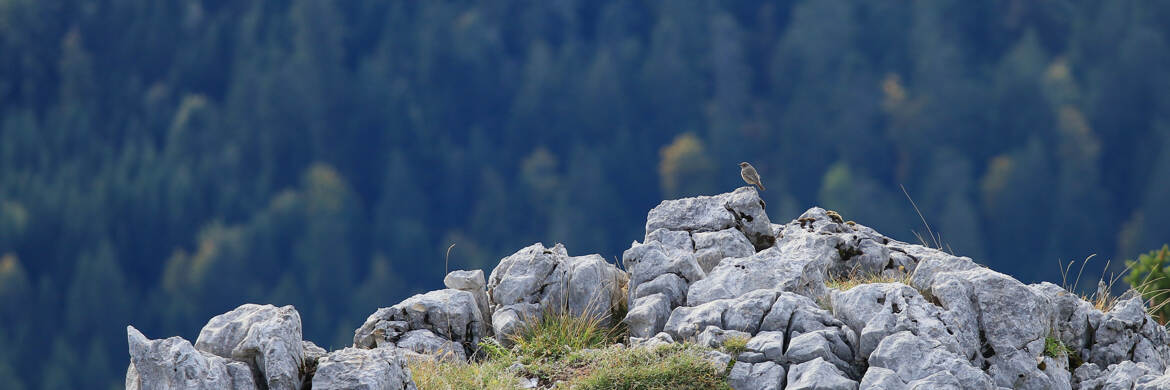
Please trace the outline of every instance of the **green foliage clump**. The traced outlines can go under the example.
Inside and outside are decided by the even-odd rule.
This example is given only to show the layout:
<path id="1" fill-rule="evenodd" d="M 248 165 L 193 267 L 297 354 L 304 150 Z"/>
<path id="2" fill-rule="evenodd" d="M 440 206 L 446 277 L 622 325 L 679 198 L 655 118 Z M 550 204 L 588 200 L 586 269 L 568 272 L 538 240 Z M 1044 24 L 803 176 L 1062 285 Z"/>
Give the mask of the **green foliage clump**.
<path id="1" fill-rule="evenodd" d="M 1075 352 L 1060 340 L 1051 336 L 1045 337 L 1045 345 L 1044 354 L 1050 357 L 1057 358 L 1071 355 Z"/>
<path id="2" fill-rule="evenodd" d="M 716 366 L 702 356 L 706 349 L 695 345 L 673 344 L 654 348 L 612 348 L 582 355 L 581 366 L 589 368 L 583 371 L 583 375 L 569 381 L 564 388 L 585 389 L 729 389 L 723 368 Z"/>
<path id="3" fill-rule="evenodd" d="M 629 348 L 615 344 L 623 335 L 595 318 L 548 314 L 516 336 L 512 348 L 506 348 L 490 338 L 480 343 L 476 361 L 471 362 L 422 359 L 411 361 L 410 368 L 417 387 L 422 390 L 439 389 L 512 389 L 528 378 L 535 378 L 540 386 L 568 389 L 729 389 L 726 383 L 726 367 L 719 367 L 702 356 L 711 349 L 691 344 L 674 344 L 649 348 Z M 513 367 L 517 362 L 523 366 L 518 369 Z"/>
<path id="4" fill-rule="evenodd" d="M 522 379 L 517 372 L 508 370 L 514 359 L 513 353 L 508 349 L 504 348 L 492 339 L 486 339 L 478 345 L 485 359 L 471 363 L 460 361 L 456 362 L 427 359 L 417 359 L 409 362 L 412 378 L 419 389 L 470 390 L 501 390 L 518 388 Z"/>
<path id="5" fill-rule="evenodd" d="M 722 346 L 724 351 L 734 358 L 747 349 L 746 345 L 749 340 L 747 337 L 737 336 L 739 337 L 729 337 L 725 339 Z"/>
<path id="6" fill-rule="evenodd" d="M 1140 293 L 1147 300 L 1150 307 L 1150 314 L 1158 319 L 1162 323 L 1166 323 L 1170 316 L 1170 307 L 1166 307 L 1170 299 L 1170 277 L 1170 245 L 1163 245 L 1161 249 L 1142 254 L 1135 260 L 1128 260 L 1124 263 L 1130 271 L 1123 280 Z"/>
<path id="7" fill-rule="evenodd" d="M 570 352 L 590 348 L 599 348 L 611 344 L 619 342 L 622 336 L 616 327 L 605 326 L 606 318 L 599 316 L 574 316 L 567 313 L 545 313 L 539 320 L 533 321 L 525 328 L 521 330 L 513 340 L 518 353 L 526 358 L 541 359 L 549 358 L 554 359 L 562 357 Z"/>

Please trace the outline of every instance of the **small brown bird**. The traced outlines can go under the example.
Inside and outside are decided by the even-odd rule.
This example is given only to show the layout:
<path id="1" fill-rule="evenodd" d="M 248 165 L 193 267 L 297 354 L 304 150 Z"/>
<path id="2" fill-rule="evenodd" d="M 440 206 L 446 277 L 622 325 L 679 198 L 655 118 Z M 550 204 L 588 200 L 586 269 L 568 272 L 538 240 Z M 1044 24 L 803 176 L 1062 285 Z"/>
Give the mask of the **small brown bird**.
<path id="1" fill-rule="evenodd" d="M 752 185 L 756 185 L 762 191 L 766 190 L 764 186 L 763 186 L 757 171 L 752 165 L 747 162 L 742 162 L 738 164 L 741 168 L 741 176 L 745 182 Z"/>

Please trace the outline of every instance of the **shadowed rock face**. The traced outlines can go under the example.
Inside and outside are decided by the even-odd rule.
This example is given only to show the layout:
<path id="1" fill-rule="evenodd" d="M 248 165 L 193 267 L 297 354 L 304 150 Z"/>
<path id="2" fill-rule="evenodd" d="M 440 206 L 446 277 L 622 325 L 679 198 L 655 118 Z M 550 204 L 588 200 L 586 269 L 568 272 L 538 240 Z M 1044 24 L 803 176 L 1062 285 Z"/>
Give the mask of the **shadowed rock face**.
<path id="1" fill-rule="evenodd" d="M 502 259 L 485 282 L 482 271 L 454 271 L 444 279 L 447 289 L 420 294 L 373 313 L 355 333 L 354 347 L 328 352 L 301 340 L 299 315 L 290 307 L 246 305 L 210 320 L 194 346 L 182 339 L 148 340 L 133 328 L 127 329 L 131 358 L 125 385 L 131 389 L 205 389 L 316 388 L 414 389 L 406 359 L 466 359 L 481 338 L 492 336 L 505 342 L 526 324 L 544 314 L 561 312 L 606 317 L 629 305 L 623 321 L 630 329 L 630 346 L 638 348 L 686 341 L 718 348 L 730 338 L 747 339 L 743 351 L 735 356 L 712 352 L 712 361 L 729 368 L 727 380 L 735 389 L 1170 389 L 1170 334 L 1149 316 L 1140 297 L 1124 298 L 1106 313 L 1052 283 L 1028 285 L 977 264 L 972 259 L 893 240 L 863 225 L 845 222 L 837 213 L 813 207 L 787 224 L 771 224 L 754 189 L 745 187 L 728 194 L 664 201 L 648 213 L 644 242 L 635 242 L 623 253 L 624 272 L 597 255 L 572 256 L 559 244 L 549 248 L 536 243 Z M 1047 356 L 1047 341 L 1063 343 L 1072 355 Z M 826 281 L 860 276 L 886 282 L 834 284 L 827 286 Z"/>

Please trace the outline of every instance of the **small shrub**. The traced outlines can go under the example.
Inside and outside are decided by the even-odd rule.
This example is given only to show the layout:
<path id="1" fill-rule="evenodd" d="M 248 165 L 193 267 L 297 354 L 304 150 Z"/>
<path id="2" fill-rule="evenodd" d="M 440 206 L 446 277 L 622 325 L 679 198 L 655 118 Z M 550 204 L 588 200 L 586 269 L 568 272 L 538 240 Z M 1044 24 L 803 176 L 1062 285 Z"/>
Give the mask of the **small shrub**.
<path id="1" fill-rule="evenodd" d="M 484 339 L 479 343 L 477 354 L 487 359 L 506 359 L 514 357 L 512 351 L 506 348 L 493 338 L 489 337 Z"/>
<path id="2" fill-rule="evenodd" d="M 746 345 L 749 340 L 749 338 L 741 336 L 733 336 L 725 339 L 722 346 L 724 351 L 733 358 L 737 357 L 738 355 L 747 350 Z"/>
<path id="3" fill-rule="evenodd" d="M 1165 324 L 1170 317 L 1170 307 L 1166 307 L 1170 300 L 1170 259 L 1170 245 L 1165 245 L 1160 249 L 1141 255 L 1135 260 L 1126 260 L 1125 264 L 1130 271 L 1123 280 L 1140 293 L 1147 300 L 1150 314 L 1156 318 L 1159 322 Z"/>
<path id="4" fill-rule="evenodd" d="M 1044 354 L 1049 357 L 1058 358 L 1070 355 L 1073 351 L 1057 338 L 1051 336 L 1045 337 L 1045 345 Z"/>

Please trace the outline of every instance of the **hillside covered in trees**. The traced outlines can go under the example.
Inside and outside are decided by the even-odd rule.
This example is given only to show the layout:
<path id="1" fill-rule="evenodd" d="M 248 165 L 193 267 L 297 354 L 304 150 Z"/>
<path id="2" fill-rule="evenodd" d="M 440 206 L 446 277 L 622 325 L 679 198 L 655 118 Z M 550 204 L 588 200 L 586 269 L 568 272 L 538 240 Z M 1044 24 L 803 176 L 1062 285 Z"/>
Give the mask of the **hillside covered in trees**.
<path id="1" fill-rule="evenodd" d="M 736 163 L 749 160 L 761 173 L 770 215 L 791 219 L 813 204 L 830 208 L 907 242 L 925 229 L 900 186 L 905 186 L 947 249 L 1023 280 L 1061 282 L 1058 262 L 1094 257 L 1081 281 L 1092 289 L 1105 267 L 1170 242 L 1170 3 L 1147 1 L 938 1 L 902 3 L 827 0 L 768 3 L 749 1 L 505 1 L 484 3 L 457 1 L 0 0 L 0 383 L 11 389 L 120 388 L 126 362 L 125 325 L 131 322 L 148 336 L 181 335 L 191 340 L 206 319 L 249 301 L 295 306 L 303 318 L 306 338 L 333 350 L 351 341 L 356 320 L 419 291 L 435 289 L 448 269 L 489 267 L 517 248 L 542 240 L 612 259 L 641 236 L 645 213 L 662 199 L 729 191 L 742 184 Z"/>

